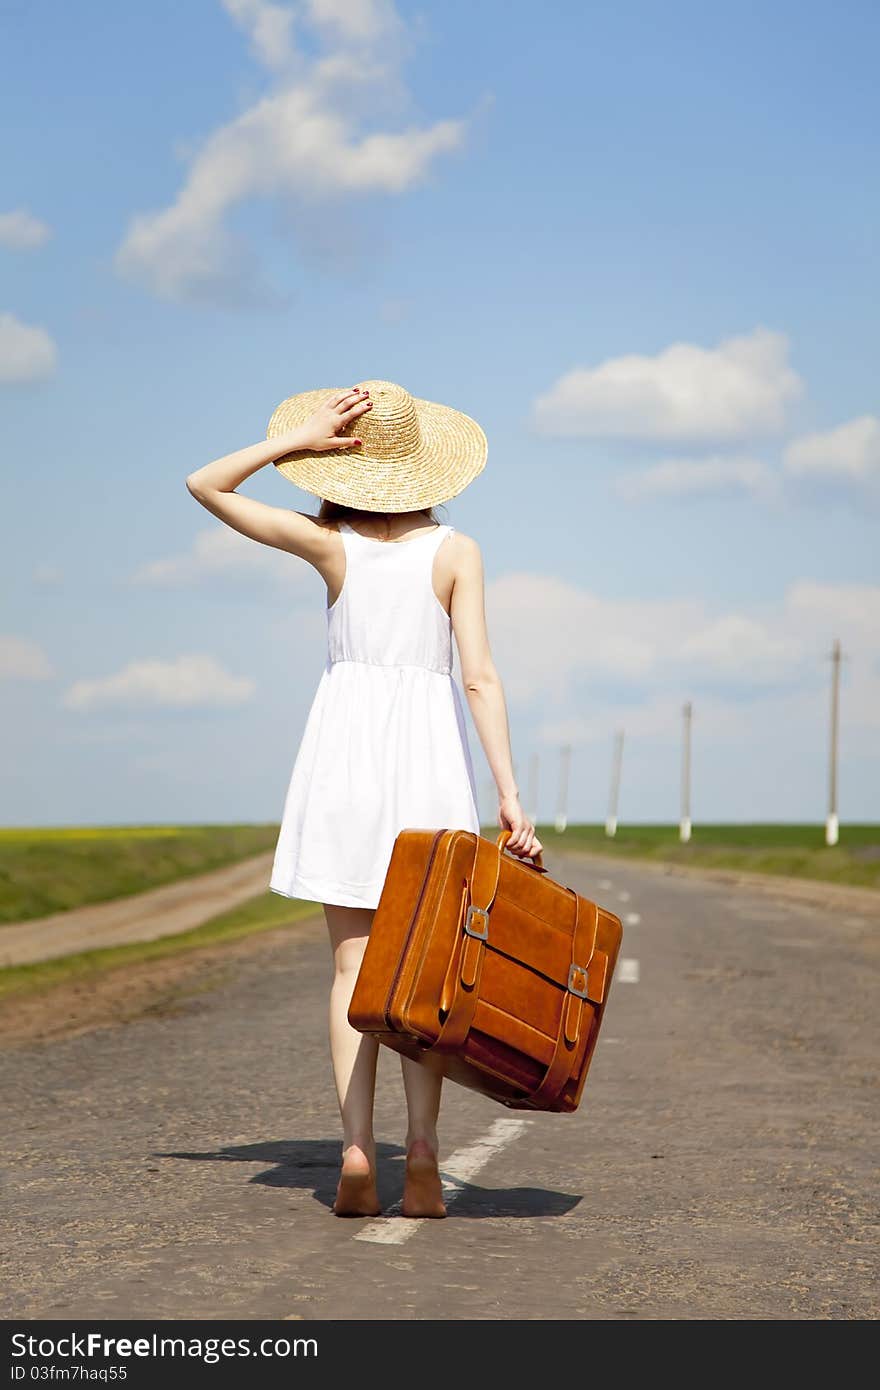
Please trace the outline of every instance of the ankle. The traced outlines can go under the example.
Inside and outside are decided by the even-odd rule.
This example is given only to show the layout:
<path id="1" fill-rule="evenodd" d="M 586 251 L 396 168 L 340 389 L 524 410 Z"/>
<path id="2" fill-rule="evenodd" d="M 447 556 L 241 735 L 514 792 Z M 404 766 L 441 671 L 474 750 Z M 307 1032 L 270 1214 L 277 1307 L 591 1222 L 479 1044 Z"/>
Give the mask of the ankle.
<path id="1" fill-rule="evenodd" d="M 407 1154 L 423 1156 L 431 1156 L 437 1159 L 439 1147 L 436 1133 L 428 1134 L 423 1132 L 416 1134 L 407 1134 L 406 1145 Z"/>
<path id="2" fill-rule="evenodd" d="M 344 1165 L 353 1167 L 364 1166 L 373 1166 L 375 1158 L 375 1141 L 371 1139 L 346 1140 L 342 1143 L 342 1161 Z"/>

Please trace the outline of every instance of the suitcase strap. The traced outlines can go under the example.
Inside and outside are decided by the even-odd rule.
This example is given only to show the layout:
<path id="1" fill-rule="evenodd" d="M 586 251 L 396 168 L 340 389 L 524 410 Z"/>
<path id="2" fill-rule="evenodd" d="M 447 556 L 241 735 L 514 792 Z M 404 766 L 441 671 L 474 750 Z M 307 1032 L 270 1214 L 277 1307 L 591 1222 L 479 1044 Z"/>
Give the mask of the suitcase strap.
<path id="1" fill-rule="evenodd" d="M 594 1016 L 593 1011 L 584 1020 L 584 1006 L 586 1002 L 601 1006 L 605 994 L 608 960 L 605 952 L 596 949 L 599 910 L 597 904 L 589 904 L 590 912 L 581 911 L 581 901 L 575 892 L 575 919 L 572 937 L 572 959 L 554 1052 L 546 1072 L 539 1085 L 524 1098 L 531 1107 L 548 1109 L 557 1099 L 570 1077 L 577 1055 L 583 1027 L 591 1028 Z"/>
<path id="2" fill-rule="evenodd" d="M 472 872 L 463 889 L 463 935 L 458 961 L 453 957 L 452 965 L 458 978 L 453 987 L 453 995 L 447 1016 L 434 1042 L 426 1050 L 440 1053 L 456 1051 L 464 1043 L 471 1026 L 477 1002 L 486 942 L 489 934 L 489 913 L 497 892 L 501 862 L 501 849 L 477 835 Z"/>

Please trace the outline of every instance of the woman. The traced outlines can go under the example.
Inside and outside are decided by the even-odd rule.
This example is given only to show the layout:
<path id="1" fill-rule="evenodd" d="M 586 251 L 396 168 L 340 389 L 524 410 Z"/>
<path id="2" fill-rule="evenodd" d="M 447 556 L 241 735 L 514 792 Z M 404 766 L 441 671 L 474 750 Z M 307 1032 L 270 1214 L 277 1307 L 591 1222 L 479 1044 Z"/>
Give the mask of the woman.
<path id="1" fill-rule="evenodd" d="M 433 506 L 458 494 L 485 466 L 486 440 L 478 425 L 459 411 L 413 398 L 395 383 L 375 381 L 348 390 L 303 392 L 280 404 L 269 423 L 269 439 L 209 463 L 186 478 L 189 490 L 213 515 L 256 541 L 287 551 L 313 564 L 327 586 L 328 660 L 313 702 L 288 788 L 269 887 L 279 894 L 322 902 L 336 966 L 330 1001 L 330 1045 L 343 1132 L 341 1170 L 334 1208 L 338 1215 L 378 1215 L 372 1114 L 378 1043 L 349 1026 L 347 1012 L 396 834 L 406 827 L 479 829 L 473 773 L 460 698 L 451 672 L 453 632 L 469 706 L 499 793 L 498 823 L 512 832 L 507 848 L 521 857 L 534 856 L 542 848 L 521 806 L 513 772 L 504 692 L 491 656 L 485 625 L 481 554 L 476 541 L 435 521 Z M 401 1056 L 408 1117 L 403 1215 L 445 1216 L 438 1165 L 437 1123 L 442 1077 L 426 1067 Z M 235 492 L 246 478 L 272 461 L 286 477 L 323 499 L 317 516 L 265 505 Z"/>

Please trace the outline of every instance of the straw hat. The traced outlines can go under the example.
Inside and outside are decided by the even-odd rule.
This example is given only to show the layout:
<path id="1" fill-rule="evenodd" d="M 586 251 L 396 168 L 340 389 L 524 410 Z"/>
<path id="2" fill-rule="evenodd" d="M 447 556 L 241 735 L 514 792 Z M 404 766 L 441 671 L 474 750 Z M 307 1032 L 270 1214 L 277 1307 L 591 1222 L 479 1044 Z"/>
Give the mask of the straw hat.
<path id="1" fill-rule="evenodd" d="M 275 466 L 291 482 L 323 499 L 365 510 L 411 512 L 444 502 L 459 494 L 484 468 L 488 449 L 486 437 L 476 422 L 456 409 L 413 397 L 394 382 L 375 380 L 361 383 L 369 392 L 373 408 L 350 421 L 339 433 L 363 440 L 361 447 L 319 452 L 295 451 L 275 460 Z M 283 401 L 272 414 L 266 434 L 270 439 L 301 425 L 321 403 L 338 392 L 338 387 L 302 392 Z"/>

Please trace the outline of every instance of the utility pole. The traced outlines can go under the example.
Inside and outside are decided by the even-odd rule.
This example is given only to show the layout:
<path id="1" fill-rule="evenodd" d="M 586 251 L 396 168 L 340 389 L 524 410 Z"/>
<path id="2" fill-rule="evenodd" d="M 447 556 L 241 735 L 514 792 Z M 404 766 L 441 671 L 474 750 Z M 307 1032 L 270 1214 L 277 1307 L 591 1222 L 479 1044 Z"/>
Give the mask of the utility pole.
<path id="1" fill-rule="evenodd" d="M 683 707 L 683 732 L 682 755 L 680 841 L 686 843 L 690 841 L 692 832 L 691 811 L 691 739 L 692 705 L 689 700 Z"/>
<path id="2" fill-rule="evenodd" d="M 833 644 L 831 656 L 832 670 L 830 737 L 829 760 L 829 800 L 825 834 L 826 846 L 835 846 L 839 839 L 838 796 L 838 762 L 840 669 L 842 656 L 840 640 L 836 639 Z"/>
<path id="3" fill-rule="evenodd" d="M 529 767 L 529 777 L 527 803 L 527 813 L 535 826 L 538 822 L 538 802 L 539 782 L 540 758 L 539 753 L 535 752 L 531 755 Z"/>
<path id="4" fill-rule="evenodd" d="M 605 826 L 606 837 L 613 838 L 616 834 L 618 823 L 618 809 L 624 738 L 624 730 L 620 730 L 616 733 L 612 764 L 611 780 L 608 811 Z"/>
<path id="5" fill-rule="evenodd" d="M 555 828 L 558 834 L 564 833 L 567 826 L 567 813 L 569 778 L 571 755 L 571 745 L 563 745 L 560 750 L 559 785 L 558 793 L 557 812 L 555 820 Z"/>

